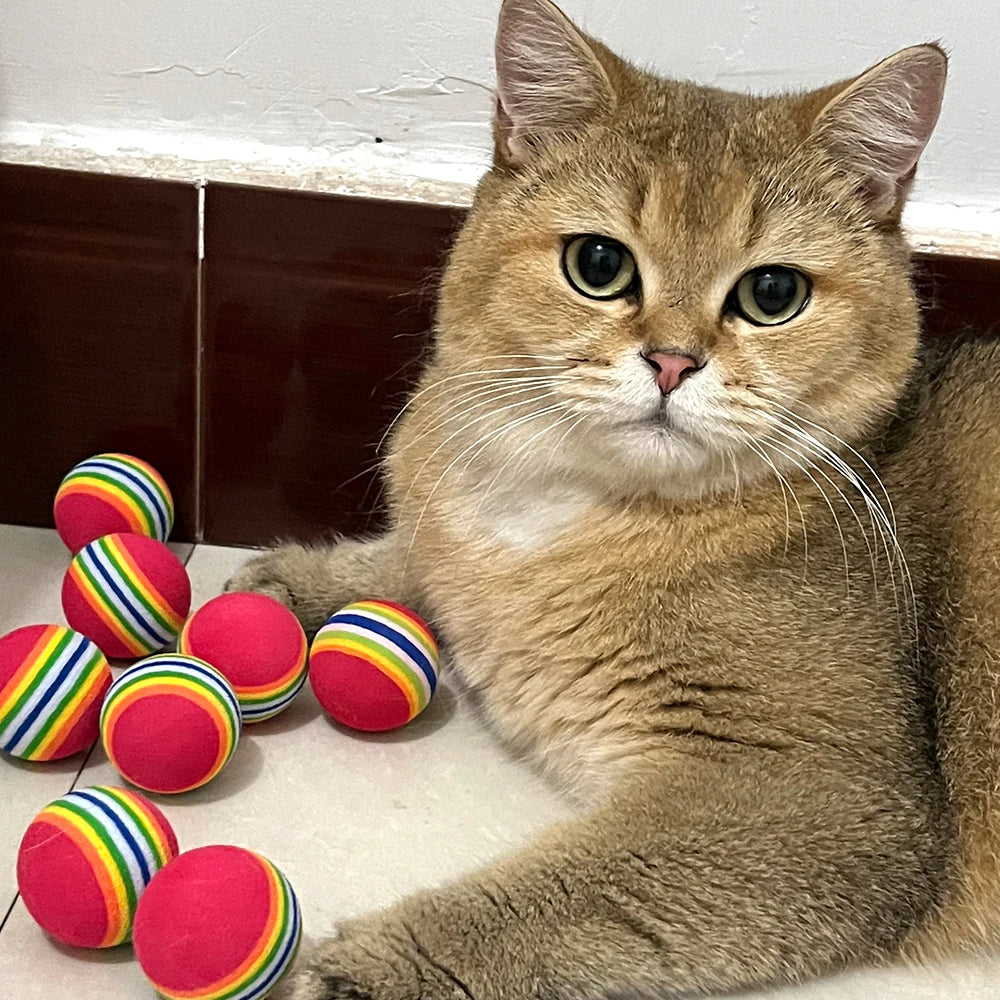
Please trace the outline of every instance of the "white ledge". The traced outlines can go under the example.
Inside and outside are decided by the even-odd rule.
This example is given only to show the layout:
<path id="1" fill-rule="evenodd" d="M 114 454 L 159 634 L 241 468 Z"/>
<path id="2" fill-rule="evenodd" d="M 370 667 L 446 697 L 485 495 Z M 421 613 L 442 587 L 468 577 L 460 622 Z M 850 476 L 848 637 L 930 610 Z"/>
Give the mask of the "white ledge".
<path id="1" fill-rule="evenodd" d="M 353 144 L 343 149 L 269 146 L 238 142 L 221 143 L 159 134 L 90 129 L 77 130 L 11 125 L 0 129 L 0 162 L 185 182 L 235 183 L 292 190 L 462 207 L 470 205 L 475 185 L 485 166 L 485 153 L 464 147 L 397 150 L 390 145 Z M 1000 206 L 932 203 L 918 200 L 909 203 L 904 214 L 904 230 L 916 253 L 1000 259 Z"/>

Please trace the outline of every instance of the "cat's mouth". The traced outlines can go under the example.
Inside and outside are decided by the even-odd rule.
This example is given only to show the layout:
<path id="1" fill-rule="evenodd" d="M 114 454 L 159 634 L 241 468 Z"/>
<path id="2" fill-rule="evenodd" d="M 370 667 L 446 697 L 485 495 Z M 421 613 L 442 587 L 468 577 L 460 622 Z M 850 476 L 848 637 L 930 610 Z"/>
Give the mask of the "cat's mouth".
<path id="1" fill-rule="evenodd" d="M 671 401 L 664 397 L 660 399 L 656 407 L 643 419 L 637 422 L 641 425 L 666 430 L 681 430 L 678 423 L 676 407 L 671 405 Z"/>
<path id="2" fill-rule="evenodd" d="M 690 436 L 690 432 L 679 424 L 676 414 L 672 412 L 665 399 L 656 409 L 641 417 L 620 422 L 618 426 L 623 429 L 641 430 L 647 432 L 651 430 L 658 433 L 673 434 L 686 437 Z"/>

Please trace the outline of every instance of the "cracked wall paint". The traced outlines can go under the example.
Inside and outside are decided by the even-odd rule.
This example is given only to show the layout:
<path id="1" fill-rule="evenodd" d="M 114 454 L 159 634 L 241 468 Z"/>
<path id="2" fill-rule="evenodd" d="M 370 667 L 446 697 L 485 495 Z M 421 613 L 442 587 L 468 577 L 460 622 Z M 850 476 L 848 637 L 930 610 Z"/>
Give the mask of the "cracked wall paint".
<path id="1" fill-rule="evenodd" d="M 6 146 L 35 139 L 49 148 L 75 143 L 81 148 L 120 149 L 231 163 L 246 170 L 356 170 L 471 184 L 489 159 L 493 37 L 498 0 L 387 0 L 366 6 L 344 0 L 66 0 L 4 0 L 4 29 L 0 37 L 0 137 Z M 635 61 L 670 74 L 739 90 L 800 88 L 851 75 L 900 46 L 940 37 L 952 52 L 952 77 L 942 122 L 923 164 L 916 197 L 927 203 L 1000 209 L 1000 60 L 995 59 L 995 0 L 969 0 L 947 7 L 938 0 L 913 0 L 905 6 L 854 0 L 639 0 L 563 0 L 567 14 Z"/>

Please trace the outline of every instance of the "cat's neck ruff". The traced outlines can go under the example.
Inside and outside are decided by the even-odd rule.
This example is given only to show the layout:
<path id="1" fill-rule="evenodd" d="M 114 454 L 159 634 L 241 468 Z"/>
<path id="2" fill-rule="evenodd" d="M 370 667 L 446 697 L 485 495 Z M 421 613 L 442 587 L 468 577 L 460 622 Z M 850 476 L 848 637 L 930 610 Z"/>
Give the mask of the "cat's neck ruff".
<path id="1" fill-rule="evenodd" d="M 511 479 L 472 499 L 456 494 L 444 501 L 444 506 L 453 508 L 443 512 L 453 531 L 479 541 L 498 545 L 503 548 L 523 552 L 537 551 L 544 548 L 569 531 L 597 505 L 599 497 L 579 486 L 551 480 L 545 483 L 523 479 Z"/>

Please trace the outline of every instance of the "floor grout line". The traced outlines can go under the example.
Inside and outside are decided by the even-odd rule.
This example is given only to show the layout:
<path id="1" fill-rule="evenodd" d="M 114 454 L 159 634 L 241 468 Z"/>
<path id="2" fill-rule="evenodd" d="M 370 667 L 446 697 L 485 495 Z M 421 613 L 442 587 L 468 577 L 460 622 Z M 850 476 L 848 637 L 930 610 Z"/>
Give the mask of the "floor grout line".
<path id="1" fill-rule="evenodd" d="M 16 893 L 12 901 L 0 921 L 0 934 L 2 932 L 12 914 L 17 903 L 20 898 L 20 892 Z"/>
<path id="2" fill-rule="evenodd" d="M 98 738 L 89 748 L 69 788 L 69 792 L 76 790 L 78 783 L 82 777 L 83 773 L 100 741 Z"/>

